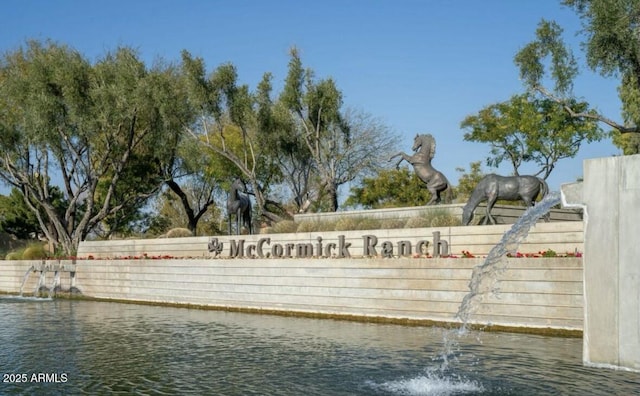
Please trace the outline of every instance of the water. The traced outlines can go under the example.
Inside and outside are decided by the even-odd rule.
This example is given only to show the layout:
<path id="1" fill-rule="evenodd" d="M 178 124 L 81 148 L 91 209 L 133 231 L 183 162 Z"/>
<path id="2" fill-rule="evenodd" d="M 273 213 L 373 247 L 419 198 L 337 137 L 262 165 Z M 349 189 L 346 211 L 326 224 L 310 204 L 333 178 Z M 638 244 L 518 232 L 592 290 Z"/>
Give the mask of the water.
<path id="1" fill-rule="evenodd" d="M 464 298 L 456 316 L 462 321 L 462 328 L 454 330 L 345 322 L 93 302 L 27 298 L 0 298 L 0 313 L 6 327 L 0 331 L 0 342 L 8 347 L 0 353 L 3 380 L 1 394 L 83 394 L 347 395 L 583 395 L 640 395 L 640 374 L 583 367 L 581 363 L 582 340 L 511 334 L 480 333 L 467 330 L 467 324 L 485 295 L 497 292 L 496 276 L 505 269 L 502 259 L 507 253 L 514 253 L 535 222 L 561 200 L 559 194 L 553 193 L 523 215 L 489 254 L 484 263 L 474 269 L 468 295 Z M 37 289 L 45 283 L 42 275 Z M 60 280 L 54 278 L 52 290 Z"/>
<path id="2" fill-rule="evenodd" d="M 561 195 L 557 192 L 551 192 L 534 206 L 527 209 L 511 228 L 503 236 L 498 244 L 493 247 L 482 264 L 474 268 L 469 286 L 470 290 L 463 300 L 456 315 L 462 322 L 462 332 L 473 314 L 476 311 L 484 296 L 490 293 L 498 294 L 500 289 L 496 289 L 497 277 L 505 268 L 504 258 L 508 253 L 515 254 L 520 243 L 526 238 L 531 228 L 536 224 L 538 219 L 549 213 L 550 209 L 561 202 Z"/>
<path id="3" fill-rule="evenodd" d="M 461 339 L 468 336 L 467 326 L 486 295 L 490 294 L 499 295 L 497 284 L 498 275 L 506 269 L 504 258 L 509 253 L 514 254 L 520 244 L 526 237 L 539 218 L 545 216 L 552 207 L 560 203 L 561 197 L 559 193 L 552 192 L 534 206 L 527 209 L 511 228 L 506 232 L 498 243 L 491 250 L 481 265 L 474 267 L 469 285 L 469 292 L 465 296 L 456 314 L 456 318 L 460 319 L 462 323 L 460 328 L 448 331 L 443 334 L 443 349 L 438 353 L 442 362 L 438 370 L 441 379 L 446 377 L 452 361 L 456 363 L 461 350 Z M 467 392 L 463 388 L 461 392 Z"/>
<path id="4" fill-rule="evenodd" d="M 640 395 L 640 374 L 583 367 L 581 363 L 582 340 L 502 333 L 480 333 L 472 331 L 458 338 L 459 349 L 444 370 L 441 355 L 446 329 L 258 315 L 102 302 L 0 296 L 0 375 L 0 395 L 109 395 L 113 394 L 166 395 L 423 395 Z M 6 382 L 10 375 L 28 375 L 27 383 Z M 33 374 L 49 374 L 48 383 L 30 382 Z"/>
<path id="5" fill-rule="evenodd" d="M 34 266 L 31 266 L 25 273 L 25 274 L 23 277 L 22 283 L 20 288 L 20 292 L 19 293 L 21 297 L 23 295 L 24 287 L 27 281 L 29 276 L 34 269 Z"/>

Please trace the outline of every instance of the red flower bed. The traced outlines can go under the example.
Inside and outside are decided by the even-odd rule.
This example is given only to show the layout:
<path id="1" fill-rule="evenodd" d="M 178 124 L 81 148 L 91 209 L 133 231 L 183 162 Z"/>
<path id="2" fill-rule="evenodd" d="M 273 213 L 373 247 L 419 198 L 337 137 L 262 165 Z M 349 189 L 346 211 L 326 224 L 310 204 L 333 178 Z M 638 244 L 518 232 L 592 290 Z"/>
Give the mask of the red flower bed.
<path id="1" fill-rule="evenodd" d="M 70 256 L 65 258 L 57 258 L 57 260 L 148 260 L 155 260 L 186 259 L 198 259 L 203 257 L 190 257 L 192 256 L 177 257 L 170 255 L 148 255 L 146 252 L 141 255 L 135 255 L 108 257 L 99 257 L 97 258 L 92 255 L 85 257 Z M 514 254 L 508 253 L 506 256 L 510 258 L 541 258 L 558 257 L 562 258 L 579 257 L 577 258 L 583 257 L 583 253 L 576 251 L 576 252 L 560 254 L 550 249 L 533 253 L 525 253 L 517 252 Z M 481 258 L 487 256 L 478 256 L 473 254 L 469 251 L 463 250 L 460 255 L 452 254 L 440 256 L 442 258 Z M 429 254 L 414 254 L 412 258 L 433 258 L 433 256 Z"/>

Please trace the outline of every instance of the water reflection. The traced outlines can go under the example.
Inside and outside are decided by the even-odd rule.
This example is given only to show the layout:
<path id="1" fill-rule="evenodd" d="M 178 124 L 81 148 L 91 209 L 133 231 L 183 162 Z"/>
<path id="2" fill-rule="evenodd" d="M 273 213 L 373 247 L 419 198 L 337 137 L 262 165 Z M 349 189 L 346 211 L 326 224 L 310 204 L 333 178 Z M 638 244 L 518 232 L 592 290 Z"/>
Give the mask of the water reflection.
<path id="1" fill-rule="evenodd" d="M 640 374 L 589 368 L 581 366 L 581 340 L 521 335 L 471 332 L 458 342 L 452 361 L 442 371 L 443 329 L 344 322 L 98 302 L 58 300 L 41 300 L 0 297 L 0 344 L 0 367 L 3 375 L 44 373 L 57 374 L 60 381 L 44 383 L 1 383 L 0 395 L 61 394 L 111 394 L 322 395 L 401 395 L 499 394 L 503 395 L 542 394 L 640 394 Z"/>

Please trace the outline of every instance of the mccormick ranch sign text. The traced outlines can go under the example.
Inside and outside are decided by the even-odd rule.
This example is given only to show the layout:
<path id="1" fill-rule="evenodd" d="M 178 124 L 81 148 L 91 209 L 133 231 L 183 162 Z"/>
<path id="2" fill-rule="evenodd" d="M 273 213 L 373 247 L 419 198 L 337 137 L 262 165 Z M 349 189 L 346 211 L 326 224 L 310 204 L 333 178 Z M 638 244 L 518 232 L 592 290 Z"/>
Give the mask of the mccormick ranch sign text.
<path id="1" fill-rule="evenodd" d="M 227 246 L 217 238 L 212 238 L 208 244 L 208 250 L 219 258 L 346 258 L 351 257 L 351 243 L 347 242 L 344 235 L 340 235 L 334 240 L 325 240 L 322 236 L 318 236 L 315 242 L 277 243 L 270 237 L 261 238 L 255 243 L 248 243 L 243 239 L 230 239 Z M 427 240 L 421 240 L 414 244 L 407 240 L 394 243 L 390 241 L 381 241 L 374 235 L 370 234 L 362 235 L 362 249 L 359 253 L 363 256 L 379 256 L 383 257 L 404 256 L 409 256 L 414 253 L 427 254 L 429 246 L 433 248 L 432 255 L 436 257 L 448 254 L 448 245 L 446 241 L 440 239 L 440 232 L 436 231 L 433 235 L 432 244 Z"/>

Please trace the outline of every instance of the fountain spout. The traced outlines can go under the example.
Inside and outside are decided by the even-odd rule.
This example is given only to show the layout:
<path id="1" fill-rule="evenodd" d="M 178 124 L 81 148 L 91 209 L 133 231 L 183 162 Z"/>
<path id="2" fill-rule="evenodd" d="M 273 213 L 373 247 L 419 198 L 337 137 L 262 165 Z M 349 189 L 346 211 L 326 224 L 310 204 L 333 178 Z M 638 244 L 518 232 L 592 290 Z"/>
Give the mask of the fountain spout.
<path id="1" fill-rule="evenodd" d="M 586 223 L 587 219 L 587 210 L 586 206 L 584 202 L 583 191 L 583 182 L 577 182 L 573 183 L 566 183 L 561 185 L 561 203 L 563 208 L 577 208 L 582 209 L 583 213 L 583 219 Z"/>

